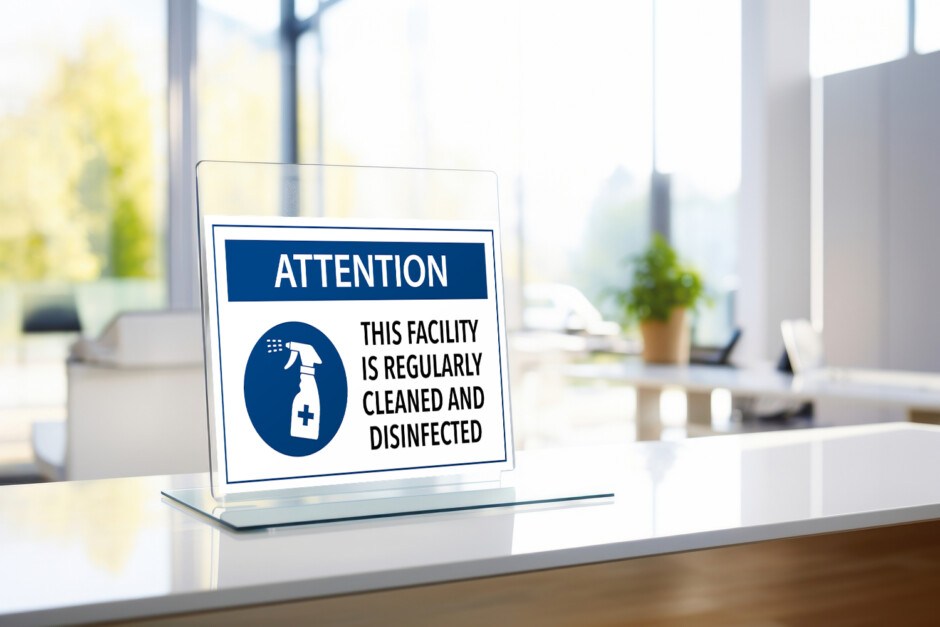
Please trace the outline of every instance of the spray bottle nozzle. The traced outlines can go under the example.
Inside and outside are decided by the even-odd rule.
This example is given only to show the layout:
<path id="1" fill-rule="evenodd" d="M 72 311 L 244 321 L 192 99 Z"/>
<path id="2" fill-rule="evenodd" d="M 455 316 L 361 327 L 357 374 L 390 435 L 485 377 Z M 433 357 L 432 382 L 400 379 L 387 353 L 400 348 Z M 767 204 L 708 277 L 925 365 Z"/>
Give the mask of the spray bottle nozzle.
<path id="1" fill-rule="evenodd" d="M 295 342 L 286 342 L 285 347 L 291 352 L 289 360 L 283 369 L 289 369 L 293 364 L 299 354 L 301 362 L 301 374 L 314 374 L 314 365 L 323 363 L 317 353 L 311 345 Z"/>

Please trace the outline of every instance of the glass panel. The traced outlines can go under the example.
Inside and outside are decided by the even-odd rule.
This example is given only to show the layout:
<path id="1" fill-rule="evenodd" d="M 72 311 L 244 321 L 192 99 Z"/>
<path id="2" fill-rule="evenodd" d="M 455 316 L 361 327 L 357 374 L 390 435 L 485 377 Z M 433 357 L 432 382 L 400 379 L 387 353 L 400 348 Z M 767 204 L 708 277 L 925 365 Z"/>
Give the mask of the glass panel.
<path id="1" fill-rule="evenodd" d="M 886 62 L 906 56 L 908 46 L 908 0 L 811 0 L 811 48 L 810 67 L 812 75 L 821 76 Z"/>
<path id="2" fill-rule="evenodd" d="M 278 0 L 200 0 L 198 16 L 198 150 L 200 159 L 264 161 L 280 161 L 280 76 L 279 43 L 280 6 Z"/>
<path id="3" fill-rule="evenodd" d="M 940 0 L 917 0 L 915 15 L 916 22 L 915 27 L 915 42 L 917 52 L 923 54 L 940 50 Z"/>
<path id="4" fill-rule="evenodd" d="M 256 225 L 271 216 L 314 216 L 319 196 L 333 198 L 349 190 L 351 203 L 328 203 L 322 217 L 380 220 L 389 228 L 395 220 L 410 228 L 415 220 L 446 221 L 458 229 L 467 227 L 466 220 L 488 229 L 500 223 L 496 178 L 492 173 L 474 171 L 246 163 L 202 161 L 197 168 L 198 210 L 204 327 L 207 344 L 206 378 L 209 392 L 209 432 L 212 478 L 216 495 L 260 489 L 254 479 L 233 478 L 236 466 L 252 456 L 236 459 L 224 426 L 226 407 L 243 392 L 243 376 L 222 360 L 222 347 L 231 335 L 231 321 L 237 315 L 253 318 L 263 311 L 253 305 L 246 309 L 233 301 L 240 312 L 224 313 L 221 307 L 212 315 L 220 297 L 213 287 L 217 276 L 222 284 L 223 272 L 211 272 L 208 259 L 217 251 L 216 234 L 226 229 L 206 231 L 207 216 L 246 216 Z M 487 397 L 500 412 L 486 414 L 507 427 L 499 441 L 501 458 L 447 460 L 438 457 L 434 465 L 406 464 L 407 468 L 384 467 L 398 475 L 434 475 L 452 463 L 461 465 L 461 473 L 472 467 L 483 474 L 511 466 L 513 446 L 508 395 L 501 394 L 508 387 L 504 327 L 500 326 L 492 354 L 499 360 L 498 378 L 489 378 Z M 352 480 L 348 466 L 338 473 L 319 474 L 299 471 L 301 464 L 269 461 L 271 469 L 292 467 L 280 476 L 265 473 L 265 477 L 278 477 L 264 486 L 269 490 L 307 486 Z M 494 277 L 492 287 L 493 300 L 462 301 L 461 310 L 491 313 L 490 304 L 497 304 L 496 322 L 502 326 L 504 289 Z M 494 273 L 502 266 L 499 231 L 491 235 Z M 392 319 L 405 311 L 390 301 L 384 301 Z M 220 302 L 229 303 L 223 288 Z M 243 400 L 236 400 L 236 406 L 245 407 Z"/>
<path id="5" fill-rule="evenodd" d="M 166 3 L 162 0 L 144 0 L 133 3 L 100 0 L 81 3 L 45 0 L 31 3 L 0 3 L 0 85 L 0 367 L 0 413 L 12 408 L 58 408 L 60 416 L 65 399 L 64 356 L 77 330 L 95 335 L 118 310 L 161 307 L 165 302 L 164 251 L 167 162 L 166 91 Z M 57 413 L 42 409 L 42 418 Z"/>
<path id="6" fill-rule="evenodd" d="M 696 321 L 694 343 L 719 346 L 726 344 L 732 333 L 734 322 L 732 305 L 736 283 L 737 194 L 740 176 L 741 80 L 741 43 L 740 4 L 739 0 L 716 0 L 704 3 L 693 0 L 658 0 L 656 20 L 656 113 L 657 169 L 671 176 L 672 220 L 671 224 L 673 244 L 681 256 L 695 265 L 703 275 L 707 290 L 714 300 L 714 305 L 701 307 Z"/>

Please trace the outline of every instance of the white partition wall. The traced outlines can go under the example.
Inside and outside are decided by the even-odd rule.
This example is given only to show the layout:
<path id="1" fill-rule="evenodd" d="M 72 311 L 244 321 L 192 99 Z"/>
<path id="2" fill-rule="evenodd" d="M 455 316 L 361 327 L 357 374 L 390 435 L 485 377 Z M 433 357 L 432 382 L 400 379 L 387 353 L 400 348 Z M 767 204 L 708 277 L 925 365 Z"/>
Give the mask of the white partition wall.
<path id="1" fill-rule="evenodd" d="M 883 94 L 887 71 L 883 64 L 827 77 L 824 79 L 823 288 L 824 341 L 828 360 L 834 364 L 861 367 L 885 367 L 887 363 L 886 253 L 883 238 L 887 213 L 884 209 L 886 193 L 883 173 L 887 171 L 886 135 L 884 131 L 886 104 Z"/>
<path id="2" fill-rule="evenodd" d="M 940 255 L 940 92 L 940 52 L 929 55 L 915 56 L 889 66 L 888 181 L 887 190 L 888 294 L 888 366 L 898 368 L 940 370 Z"/>
<path id="3" fill-rule="evenodd" d="M 828 360 L 832 365 L 940 371 L 940 211 L 940 52 L 927 55 L 915 55 L 892 62 L 824 78 L 823 265 L 824 333 Z"/>

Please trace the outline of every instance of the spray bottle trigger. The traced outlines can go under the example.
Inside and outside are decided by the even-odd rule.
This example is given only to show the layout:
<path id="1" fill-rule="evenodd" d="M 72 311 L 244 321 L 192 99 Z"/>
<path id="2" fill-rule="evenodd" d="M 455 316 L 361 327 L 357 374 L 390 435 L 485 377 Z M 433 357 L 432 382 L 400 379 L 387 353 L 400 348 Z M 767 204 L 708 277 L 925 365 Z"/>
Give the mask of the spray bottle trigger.
<path id="1" fill-rule="evenodd" d="M 291 366 L 295 361 L 298 355 L 298 351 L 291 351 L 289 360 L 285 366 L 284 368 L 285 370 L 290 368 Z"/>

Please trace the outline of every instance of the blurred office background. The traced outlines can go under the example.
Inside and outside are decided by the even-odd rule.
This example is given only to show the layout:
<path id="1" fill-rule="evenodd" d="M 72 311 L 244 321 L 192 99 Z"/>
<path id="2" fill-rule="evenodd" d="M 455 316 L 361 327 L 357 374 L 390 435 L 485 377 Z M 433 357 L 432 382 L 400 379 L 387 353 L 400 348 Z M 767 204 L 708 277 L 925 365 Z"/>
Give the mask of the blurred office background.
<path id="1" fill-rule="evenodd" d="M 579 3 L 525 0 L 111 0 L 0 1 L 0 466 L 9 476 L 34 474 L 33 424 L 69 420 L 66 358 L 76 338 L 97 336 L 120 311 L 199 308 L 194 245 L 194 165 L 200 159 L 486 169 L 499 174 L 517 446 L 534 448 L 631 438 L 636 393 L 628 386 L 566 378 L 566 363 L 628 359 L 636 350 L 636 331 L 615 327 L 622 315 L 609 292 L 628 281 L 623 259 L 643 249 L 656 229 L 702 271 L 712 302 L 695 316 L 694 343 L 720 347 L 738 327 L 744 332 L 733 357 L 740 364 L 774 362 L 781 352 L 780 320 L 805 317 L 824 330 L 828 360 L 838 365 L 940 371 L 937 280 L 940 186 L 932 172 L 940 161 L 940 51 L 940 0 L 593 0 Z M 682 437 L 686 408 L 681 390 L 661 397 L 670 437 Z M 713 398 L 714 419 L 735 422 L 730 400 Z M 859 409 L 859 421 L 890 417 Z M 192 419 L 203 425 L 205 407 L 195 406 Z"/>

